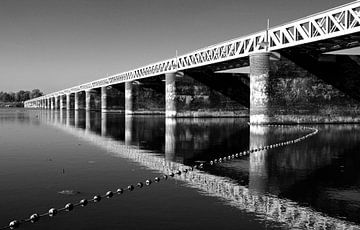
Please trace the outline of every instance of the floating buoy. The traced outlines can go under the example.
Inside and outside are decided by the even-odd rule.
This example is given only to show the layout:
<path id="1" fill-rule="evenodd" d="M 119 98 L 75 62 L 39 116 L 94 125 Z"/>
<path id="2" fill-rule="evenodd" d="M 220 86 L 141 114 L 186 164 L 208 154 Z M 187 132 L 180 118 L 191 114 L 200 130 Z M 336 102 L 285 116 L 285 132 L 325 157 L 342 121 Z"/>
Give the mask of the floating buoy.
<path id="1" fill-rule="evenodd" d="M 108 191 L 106 194 L 106 197 L 109 198 L 113 197 L 113 192 L 112 191 Z"/>
<path id="2" fill-rule="evenodd" d="M 94 202 L 97 202 L 101 201 L 101 196 L 99 195 L 95 195 L 93 198 Z"/>
<path id="3" fill-rule="evenodd" d="M 20 223 L 18 220 L 14 220 L 10 222 L 9 225 L 10 229 L 15 229 L 19 227 Z"/>
<path id="4" fill-rule="evenodd" d="M 137 187 L 142 188 L 143 187 L 143 183 L 142 182 L 138 182 L 137 185 Z"/>
<path id="5" fill-rule="evenodd" d="M 123 189 L 122 188 L 118 188 L 116 192 L 119 194 L 122 194 L 123 193 Z"/>
<path id="6" fill-rule="evenodd" d="M 51 218 L 52 217 L 56 215 L 57 213 L 57 209 L 53 208 L 51 208 L 50 210 L 49 208 L 48 214 Z"/>
<path id="7" fill-rule="evenodd" d="M 33 223 L 34 223 L 39 220 L 40 217 L 39 216 L 36 212 L 34 215 L 33 213 L 30 217 L 30 221 Z"/>
<path id="8" fill-rule="evenodd" d="M 159 177 L 155 177 L 154 180 L 155 182 L 159 182 L 160 180 L 160 178 Z"/>
<path id="9" fill-rule="evenodd" d="M 163 179 L 166 180 L 168 179 L 168 176 L 167 175 L 163 175 Z"/>
<path id="10" fill-rule="evenodd" d="M 80 205 L 83 207 L 87 205 L 88 203 L 89 202 L 85 199 L 83 199 L 80 201 Z"/>
<path id="11" fill-rule="evenodd" d="M 70 211 L 73 210 L 74 207 L 72 203 L 69 203 L 65 205 L 65 209 L 66 211 Z"/>
<path id="12" fill-rule="evenodd" d="M 134 186 L 132 185 L 130 185 L 126 188 L 130 191 L 133 191 L 134 190 Z"/>
<path id="13" fill-rule="evenodd" d="M 145 181 L 145 182 L 147 186 L 151 185 L 151 180 L 149 179 Z"/>

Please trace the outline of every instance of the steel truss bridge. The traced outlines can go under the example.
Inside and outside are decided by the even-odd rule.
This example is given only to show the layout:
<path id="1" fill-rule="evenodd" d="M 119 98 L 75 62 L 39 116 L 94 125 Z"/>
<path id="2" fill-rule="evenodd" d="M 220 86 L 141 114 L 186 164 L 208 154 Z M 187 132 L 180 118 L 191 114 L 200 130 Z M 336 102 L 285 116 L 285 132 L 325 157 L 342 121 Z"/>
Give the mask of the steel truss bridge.
<path id="1" fill-rule="evenodd" d="M 248 58 L 253 53 L 266 51 L 273 52 L 293 48 L 304 50 L 310 52 L 321 53 L 360 46 L 360 1 L 355 1 L 350 3 L 297 20 L 256 33 L 210 46 L 182 55 L 145 66 L 132 70 L 69 88 L 27 101 L 32 102 L 53 97 L 105 86 L 122 83 L 178 71 L 207 66 L 216 70 L 220 70 L 223 68 L 234 68 L 249 65 Z"/>

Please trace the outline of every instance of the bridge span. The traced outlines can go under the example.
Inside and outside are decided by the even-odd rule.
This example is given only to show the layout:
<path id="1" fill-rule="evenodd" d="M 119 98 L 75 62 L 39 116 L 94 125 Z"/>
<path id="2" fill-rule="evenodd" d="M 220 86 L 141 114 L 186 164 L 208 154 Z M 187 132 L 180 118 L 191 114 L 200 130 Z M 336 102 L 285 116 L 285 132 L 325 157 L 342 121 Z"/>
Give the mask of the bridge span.
<path id="1" fill-rule="evenodd" d="M 360 122 L 360 98 L 359 57 L 355 55 L 343 55 L 327 54 L 331 52 L 360 46 L 360 1 L 356 1 L 253 34 L 210 46 L 182 55 L 135 69 L 55 92 L 25 102 L 25 107 L 30 108 L 80 110 L 123 111 L 126 115 L 163 113 L 168 117 L 213 117 L 250 116 L 250 123 L 267 123 Z M 250 66 L 250 74 L 229 73 L 221 71 Z"/>

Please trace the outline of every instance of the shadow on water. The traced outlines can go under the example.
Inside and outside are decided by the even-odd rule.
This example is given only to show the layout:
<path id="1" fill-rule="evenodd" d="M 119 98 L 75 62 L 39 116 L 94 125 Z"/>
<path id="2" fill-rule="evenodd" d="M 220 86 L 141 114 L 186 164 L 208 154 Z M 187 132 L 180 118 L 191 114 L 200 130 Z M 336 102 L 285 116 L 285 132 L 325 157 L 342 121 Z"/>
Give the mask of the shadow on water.
<path id="1" fill-rule="evenodd" d="M 360 208 L 360 158 L 358 154 L 360 146 L 360 125 L 318 125 L 319 134 L 305 141 L 284 147 L 257 152 L 247 156 L 212 166 L 206 166 L 203 172 L 195 171 L 182 176 L 178 179 L 210 196 L 220 197 L 226 204 L 251 213 L 255 213 L 263 219 L 283 224 L 291 228 L 352 228 L 352 223 L 359 224 L 358 215 Z M 78 111 L 61 112 L 31 111 L 26 119 L 22 115 L 17 118 L 10 118 L 30 122 L 35 117 L 42 122 L 51 125 L 95 144 L 120 157 L 131 160 L 151 169 L 166 173 L 173 169 L 192 165 L 196 162 L 210 160 L 249 149 L 299 137 L 308 132 L 297 127 L 281 127 L 247 126 L 247 120 L 235 118 L 212 119 L 169 119 L 161 116 L 129 117 L 119 114 Z M 6 116 L 0 116 L 0 122 L 6 122 Z"/>

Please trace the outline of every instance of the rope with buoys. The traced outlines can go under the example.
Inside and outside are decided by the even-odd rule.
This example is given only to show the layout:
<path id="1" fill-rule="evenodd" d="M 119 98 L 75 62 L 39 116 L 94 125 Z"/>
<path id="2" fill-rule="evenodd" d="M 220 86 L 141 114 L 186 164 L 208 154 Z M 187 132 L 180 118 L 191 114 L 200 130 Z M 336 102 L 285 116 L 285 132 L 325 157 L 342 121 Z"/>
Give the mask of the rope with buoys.
<path id="1" fill-rule="evenodd" d="M 102 195 L 96 195 L 90 199 L 82 199 L 77 203 L 68 203 L 63 207 L 58 209 L 54 208 L 50 208 L 47 212 L 42 214 L 34 213 L 28 218 L 20 220 L 13 220 L 6 226 L 0 228 L 0 230 L 7 229 L 15 229 L 26 223 L 34 223 L 38 221 L 42 218 L 47 216 L 52 218 L 59 214 L 59 213 L 72 211 L 75 208 L 88 206 L 86 205 L 90 204 L 94 204 L 100 202 L 104 198 L 109 199 L 115 196 L 119 196 L 126 192 L 131 192 L 135 190 L 135 188 L 140 189 L 145 186 L 149 186 L 154 183 L 158 183 L 166 180 L 170 177 L 174 177 L 179 176 L 193 170 L 198 169 L 202 169 L 206 165 L 210 165 L 210 166 L 234 159 L 244 156 L 248 155 L 255 152 L 276 148 L 300 142 L 318 133 L 318 129 L 310 127 L 301 126 L 297 125 L 300 129 L 307 130 L 311 130 L 311 132 L 298 138 L 277 143 L 258 147 L 237 153 L 232 154 L 227 156 L 218 158 L 205 162 L 199 163 L 195 165 L 191 166 L 187 166 L 181 169 L 178 169 L 162 175 L 153 179 L 147 179 L 143 182 L 138 182 L 135 186 L 131 184 L 124 188 L 118 188 L 114 191 L 108 191 Z M 260 126 L 275 127 L 287 127 L 289 126 L 294 127 L 294 125 L 262 125 Z"/>

